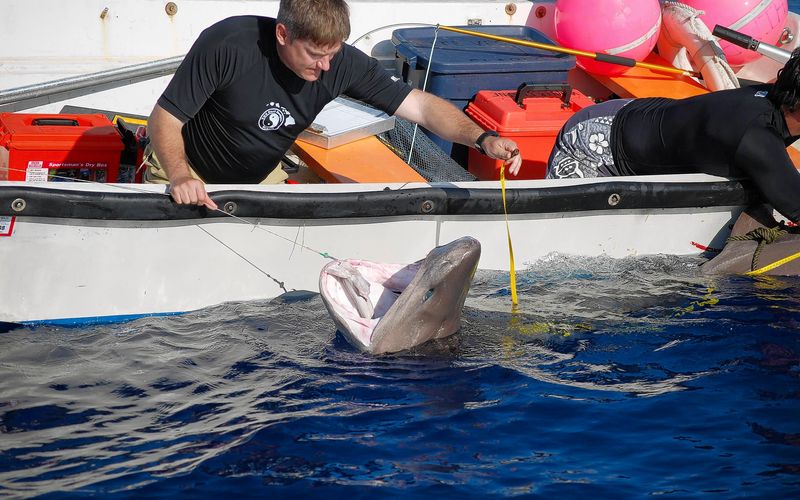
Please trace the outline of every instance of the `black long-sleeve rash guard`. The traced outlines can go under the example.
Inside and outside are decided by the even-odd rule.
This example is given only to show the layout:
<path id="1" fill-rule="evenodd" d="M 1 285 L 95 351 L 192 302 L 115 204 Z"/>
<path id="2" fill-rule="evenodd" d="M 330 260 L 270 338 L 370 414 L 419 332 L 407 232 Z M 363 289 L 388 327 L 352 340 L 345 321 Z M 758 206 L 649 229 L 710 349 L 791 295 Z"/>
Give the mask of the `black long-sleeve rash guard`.
<path id="1" fill-rule="evenodd" d="M 192 47 L 158 102 L 160 106 L 183 122 L 182 134 L 188 159 L 194 170 L 208 183 L 259 183 L 273 170 L 299 134 L 307 127 L 326 104 L 341 94 L 362 100 L 392 115 L 412 90 L 407 84 L 393 81 L 376 60 L 345 43 L 333 58 L 329 69 L 313 82 L 304 81 L 284 65 L 276 54 L 275 19 L 256 16 L 239 16 L 223 20 L 203 31 Z"/>
<path id="2" fill-rule="evenodd" d="M 766 97 L 770 85 L 761 85 L 732 90 L 720 91 L 680 100 L 657 98 L 635 99 L 617 113 L 612 126 L 613 159 L 619 175 L 677 174 L 698 172 L 721 176 L 750 177 L 768 202 L 782 214 L 794 221 L 800 220 L 800 176 L 786 150 L 799 136 L 791 136 L 782 113 Z"/>

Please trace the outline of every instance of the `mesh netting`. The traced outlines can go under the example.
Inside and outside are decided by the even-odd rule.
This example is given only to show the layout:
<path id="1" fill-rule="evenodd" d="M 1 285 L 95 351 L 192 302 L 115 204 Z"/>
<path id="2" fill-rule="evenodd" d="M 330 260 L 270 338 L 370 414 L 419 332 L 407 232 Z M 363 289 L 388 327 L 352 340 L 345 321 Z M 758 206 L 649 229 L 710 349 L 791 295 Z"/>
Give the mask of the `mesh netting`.
<path id="1" fill-rule="evenodd" d="M 420 128 L 417 132 L 414 141 L 414 149 L 411 156 L 410 166 L 429 182 L 452 182 L 477 180 L 474 176 L 457 163 L 432 141 Z M 407 161 L 414 131 L 414 123 L 395 117 L 395 126 L 392 130 L 379 134 L 378 138 L 403 160 Z"/>

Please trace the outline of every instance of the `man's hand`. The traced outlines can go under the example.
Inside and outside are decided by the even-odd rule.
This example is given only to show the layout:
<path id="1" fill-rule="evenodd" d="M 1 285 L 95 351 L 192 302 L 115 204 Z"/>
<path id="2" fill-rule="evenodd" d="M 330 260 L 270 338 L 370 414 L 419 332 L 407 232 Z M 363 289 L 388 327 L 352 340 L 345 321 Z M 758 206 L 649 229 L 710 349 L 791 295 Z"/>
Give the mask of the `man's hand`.
<path id="1" fill-rule="evenodd" d="M 504 167 L 508 167 L 509 174 L 516 176 L 522 164 L 522 160 L 516 143 L 512 140 L 507 138 L 491 136 L 487 136 L 483 141 L 481 145 L 487 156 L 496 159 L 505 160 Z"/>
<path id="2" fill-rule="evenodd" d="M 202 182 L 192 176 L 188 160 L 186 156 L 182 132 L 183 123 L 176 117 L 156 104 L 148 120 L 148 130 L 152 146 L 158 158 L 160 165 L 170 182 L 170 193 L 174 201 L 179 204 L 188 204 L 203 205 L 214 211 L 218 208 L 216 204 L 208 195 Z"/>
<path id="3" fill-rule="evenodd" d="M 217 205 L 208 195 L 205 189 L 203 182 L 190 176 L 180 176 L 170 181 L 170 193 L 175 202 L 179 204 L 187 204 L 204 205 L 210 209 L 214 210 L 219 209 Z"/>

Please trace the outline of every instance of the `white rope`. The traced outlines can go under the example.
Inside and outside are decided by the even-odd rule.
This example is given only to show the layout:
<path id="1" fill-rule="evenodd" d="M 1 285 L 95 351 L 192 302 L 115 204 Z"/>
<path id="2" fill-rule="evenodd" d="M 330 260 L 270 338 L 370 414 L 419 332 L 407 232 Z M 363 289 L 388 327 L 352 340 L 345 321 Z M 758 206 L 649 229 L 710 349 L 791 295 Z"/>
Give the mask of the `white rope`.
<path id="1" fill-rule="evenodd" d="M 438 35 L 439 25 L 437 24 L 434 31 L 434 37 L 432 43 L 431 50 L 429 56 L 428 63 L 422 87 L 423 93 L 426 89 L 430 71 L 433 62 L 433 58 L 434 50 Z M 418 124 L 415 123 L 410 146 L 406 163 L 410 165 L 416 137 L 418 129 Z"/>

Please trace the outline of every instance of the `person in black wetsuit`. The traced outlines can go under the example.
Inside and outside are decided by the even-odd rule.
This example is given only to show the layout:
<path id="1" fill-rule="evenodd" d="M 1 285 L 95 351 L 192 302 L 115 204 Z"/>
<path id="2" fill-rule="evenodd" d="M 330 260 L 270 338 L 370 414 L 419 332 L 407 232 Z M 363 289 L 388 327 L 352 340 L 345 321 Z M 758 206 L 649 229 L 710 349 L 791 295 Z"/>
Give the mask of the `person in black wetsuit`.
<path id="1" fill-rule="evenodd" d="M 150 167 L 168 180 L 172 197 L 176 202 L 217 207 L 205 191 L 204 183 L 280 183 L 285 177 L 279 165 L 280 160 L 299 134 L 310 124 L 325 105 L 341 94 L 362 100 L 386 112 L 420 124 L 447 140 L 472 146 L 492 158 L 505 160 L 511 174 L 517 174 L 522 161 L 514 141 L 485 132 L 448 101 L 392 80 L 376 60 L 343 42 L 350 34 L 349 11 L 345 0 L 281 0 L 277 19 L 255 16 L 240 16 L 223 20 L 203 31 L 188 53 L 150 115 L 147 127 L 156 159 Z"/>
<path id="2" fill-rule="evenodd" d="M 767 201 L 784 216 L 796 222 L 800 219 L 800 176 L 785 149 L 800 137 L 800 48 L 780 71 L 775 83 L 714 92 L 684 99 L 650 98 L 613 100 L 586 108 L 575 115 L 562 127 L 549 160 L 547 178 L 564 178 L 633 175 L 704 173 L 721 176 L 750 178 Z"/>

